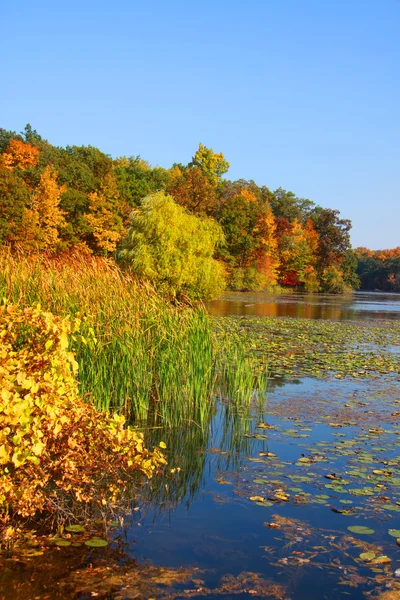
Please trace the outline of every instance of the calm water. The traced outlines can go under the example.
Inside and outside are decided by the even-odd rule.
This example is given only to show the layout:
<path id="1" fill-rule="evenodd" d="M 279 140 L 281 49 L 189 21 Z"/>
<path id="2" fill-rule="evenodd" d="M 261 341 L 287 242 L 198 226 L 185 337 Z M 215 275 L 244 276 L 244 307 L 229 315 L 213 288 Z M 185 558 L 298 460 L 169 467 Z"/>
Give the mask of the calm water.
<path id="1" fill-rule="evenodd" d="M 347 295 L 317 294 L 310 294 L 296 293 L 284 295 L 270 295 L 262 293 L 236 293 L 226 293 L 223 298 L 209 303 L 208 308 L 209 313 L 216 316 L 239 315 L 271 316 L 282 317 L 297 317 L 315 319 L 352 320 L 373 318 L 378 319 L 400 319 L 400 294 L 389 294 L 370 292 L 357 292 Z"/>
<path id="2" fill-rule="evenodd" d="M 136 523 L 126 529 L 127 540 L 135 558 L 174 568 L 185 567 L 198 569 L 201 586 L 208 589 L 207 598 L 244 598 L 257 597 L 308 600 L 355 598 L 365 598 L 364 594 L 379 587 L 378 582 L 383 579 L 392 586 L 395 570 L 400 567 L 400 553 L 395 539 L 387 533 L 389 529 L 400 529 L 399 506 L 400 463 L 398 442 L 400 431 L 392 414 L 399 406 L 398 381 L 377 382 L 321 381 L 305 379 L 270 390 L 266 407 L 255 404 L 248 414 L 238 415 L 233 408 L 220 402 L 204 438 L 194 427 L 175 432 L 161 432 L 171 452 L 170 464 L 181 466 L 182 470 L 171 485 L 169 495 L 163 490 L 151 490 L 157 507 L 142 515 L 136 512 Z M 262 578 L 264 591 L 257 594 L 257 587 L 250 594 L 248 584 L 228 592 L 221 583 L 230 578 L 239 583 L 247 572 Z M 359 554 L 372 549 L 380 556 L 385 555 L 391 564 L 383 566 L 369 566 L 359 559 Z M 176 591 L 174 598 L 197 597 L 195 584 L 182 585 L 182 592 Z M 360 524 L 369 528 L 369 535 L 352 534 L 346 527 Z M 372 474 L 383 470 L 390 461 L 390 475 Z M 270 429 L 257 428 L 258 424 L 267 422 Z M 166 504 L 160 508 L 161 497 Z"/>

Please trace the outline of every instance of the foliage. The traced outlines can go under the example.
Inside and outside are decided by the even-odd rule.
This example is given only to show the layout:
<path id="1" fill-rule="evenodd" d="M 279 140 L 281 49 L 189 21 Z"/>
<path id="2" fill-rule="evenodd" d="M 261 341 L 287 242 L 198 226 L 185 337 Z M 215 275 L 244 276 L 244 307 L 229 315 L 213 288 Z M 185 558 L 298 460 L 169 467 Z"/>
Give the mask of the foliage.
<path id="1" fill-rule="evenodd" d="M 122 214 L 122 208 L 119 202 L 120 197 L 115 178 L 109 173 L 102 183 L 99 192 L 93 192 L 89 194 L 89 213 L 85 217 L 94 239 L 92 244 L 98 252 L 106 255 L 115 252 L 124 232 Z"/>
<path id="2" fill-rule="evenodd" d="M 373 251 L 366 248 L 358 248 L 354 251 L 357 263 L 357 274 L 360 279 L 361 290 L 373 290 L 378 289 L 384 291 L 391 291 L 396 292 L 400 291 L 400 247 L 395 247 L 397 248 Z"/>
<path id="3" fill-rule="evenodd" d="M 280 268 L 280 284 L 299 286 L 297 285 L 303 285 L 306 290 L 311 291 L 318 290 L 319 285 L 316 273 L 316 265 L 319 237 L 313 227 L 311 220 L 308 220 L 304 227 L 296 218 L 292 223 L 282 217 L 279 221 L 279 253 L 281 261 Z"/>
<path id="4" fill-rule="evenodd" d="M 79 146 L 55 147 L 42 137 L 28 124 L 22 134 L 0 129 L 0 242 L 30 252 L 58 253 L 85 246 L 96 255 L 111 256 L 115 254 L 130 225 L 129 217 L 133 207 L 136 215 L 143 214 L 143 199 L 164 192 L 171 195 L 177 203 L 195 215 L 212 217 L 221 226 L 227 243 L 217 249 L 215 257 L 224 263 L 229 287 L 236 289 L 266 289 L 281 284 L 311 291 L 326 290 L 332 266 L 343 280 L 344 288 L 357 287 L 356 262 L 350 246 L 350 221 L 340 218 L 339 211 L 324 208 L 281 188 L 272 192 L 265 186 L 259 186 L 253 181 L 240 180 L 232 182 L 223 178 L 230 165 L 224 156 L 201 143 L 188 165 L 175 164 L 169 169 L 151 165 L 139 156 L 113 159 L 93 146 Z M 395 268 L 385 274 L 385 283 L 379 278 L 379 286 L 397 290 L 397 272 Z M 161 287 L 169 292 L 180 282 L 170 283 L 169 274 Z M 202 296 L 205 290 L 193 291 L 193 276 L 189 295 Z M 169 238 L 173 237 L 174 228 L 171 223 Z M 330 289 L 341 289 L 341 285 L 333 286 L 329 283 Z M 149 280 L 155 281 L 153 272 Z"/>
<path id="5" fill-rule="evenodd" d="M 293 192 L 278 188 L 273 194 L 270 201 L 274 215 L 278 218 L 284 218 L 291 222 L 297 220 L 304 224 L 310 216 L 315 206 L 314 202 L 310 201 L 311 200 L 296 197 Z"/>
<path id="6" fill-rule="evenodd" d="M 206 175 L 200 168 L 196 166 L 189 168 L 175 165 L 171 170 L 168 188 L 168 193 L 172 195 L 175 201 L 186 208 L 195 213 L 203 214 L 211 216 L 215 216 L 218 206 L 218 188 L 215 181 Z"/>
<path id="7" fill-rule="evenodd" d="M 142 434 L 124 425 L 124 416 L 107 416 L 79 398 L 76 376 L 78 366 L 73 353 L 69 349 L 69 337 L 79 338 L 79 320 L 62 319 L 44 311 L 40 307 L 23 309 L 5 302 L 0 311 L 1 360 L 0 379 L 2 389 L 0 399 L 0 519 L 5 523 L 14 513 L 24 518 L 42 511 L 61 517 L 73 511 L 75 504 L 94 505 L 100 508 L 115 504 L 134 474 L 140 473 L 150 477 L 158 466 L 166 462 L 158 448 L 152 452 L 145 450 Z"/>
<path id="8" fill-rule="evenodd" d="M 58 315 L 81 318 L 81 336 L 75 336 L 74 347 L 79 369 L 79 394 L 100 409 L 124 414 L 129 421 L 151 426 L 162 423 L 171 426 L 194 420 L 200 425 L 204 424 L 213 405 L 213 395 L 219 386 L 223 387 L 229 397 L 243 399 L 245 390 L 254 389 L 252 377 L 250 386 L 246 380 L 238 389 L 236 372 L 252 372 L 247 364 L 251 357 L 245 356 L 242 364 L 236 357 L 238 350 L 233 348 L 236 359 L 232 360 L 230 348 L 220 346 L 225 336 L 215 337 L 213 324 L 200 306 L 171 304 L 155 292 L 150 286 L 139 282 L 128 273 L 123 273 L 111 260 L 75 253 L 61 256 L 16 256 L 4 250 L 0 254 L 0 296 L 6 296 L 21 307 L 28 307 L 40 302 L 44 309 Z M 92 335 L 92 329 L 98 342 L 94 347 L 85 343 Z M 224 366 L 227 361 L 235 367 L 227 371 Z"/>
<path id="9" fill-rule="evenodd" d="M 170 172 L 160 167 L 152 167 L 144 160 L 139 156 L 134 157 L 120 157 L 113 161 L 113 170 L 122 200 L 131 208 L 139 206 L 142 199 L 151 194 L 167 188 L 170 178 Z"/>
<path id="10" fill-rule="evenodd" d="M 0 157 L 2 167 L 11 170 L 18 168 L 24 170 L 30 167 L 35 166 L 38 160 L 39 149 L 35 146 L 25 143 L 18 139 L 13 138 L 10 141 L 4 153 Z"/>
<path id="11" fill-rule="evenodd" d="M 190 166 L 199 167 L 203 173 L 213 181 L 218 181 L 229 169 L 229 162 L 224 157 L 223 153 L 214 153 L 214 151 L 200 143 L 198 148 L 191 162 Z"/>
<path id="12" fill-rule="evenodd" d="M 26 208 L 29 204 L 30 200 L 30 191 L 22 177 L 15 171 L 14 172 L 0 167 L 0 244 L 6 244 L 13 245 L 21 241 L 26 240 L 26 234 L 25 229 L 27 224 L 26 213 Z"/>
<path id="13" fill-rule="evenodd" d="M 39 184 L 32 196 L 31 211 L 28 213 L 31 218 L 31 223 L 33 236 L 38 245 L 39 249 L 53 252 L 57 250 L 60 242 L 60 230 L 65 226 L 64 213 L 59 207 L 61 195 L 65 189 L 63 186 L 59 186 L 57 182 L 57 173 L 50 167 L 46 167 L 41 176 Z"/>
<path id="14" fill-rule="evenodd" d="M 231 289 L 246 289 L 255 290 L 275 285 L 277 280 L 277 270 L 279 263 L 279 259 L 277 255 L 277 244 L 275 220 L 268 199 L 260 194 L 255 184 L 239 181 L 225 187 L 225 197 L 218 213 L 218 220 L 224 231 L 226 238 L 226 244 L 221 253 L 228 265 L 230 270 L 229 285 Z"/>
<path id="15" fill-rule="evenodd" d="M 184 295 L 191 297 L 210 298 L 219 296 L 224 286 L 224 270 L 222 264 L 212 258 L 216 246 L 224 241 L 221 229 L 213 220 L 192 215 L 175 203 L 172 197 L 161 192 L 145 197 L 140 207 L 131 214 L 131 226 L 118 254 L 119 259 L 131 268 L 135 274 L 150 281 L 158 288 L 178 297 Z"/>
<path id="16" fill-rule="evenodd" d="M 319 243 L 318 260 L 321 273 L 329 265 L 337 266 L 341 264 L 347 252 L 351 248 L 349 232 L 351 228 L 351 222 L 347 219 L 339 219 L 339 210 L 325 209 L 318 207 L 313 212 L 311 216 L 315 230 L 319 237 Z"/>

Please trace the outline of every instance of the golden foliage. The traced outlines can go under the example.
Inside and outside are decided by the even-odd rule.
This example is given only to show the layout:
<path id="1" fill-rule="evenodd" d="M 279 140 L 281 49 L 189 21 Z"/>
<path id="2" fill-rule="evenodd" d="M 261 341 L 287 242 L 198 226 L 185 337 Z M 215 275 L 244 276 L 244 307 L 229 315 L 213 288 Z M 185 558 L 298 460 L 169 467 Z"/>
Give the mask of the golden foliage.
<path id="1" fill-rule="evenodd" d="M 66 190 L 66 186 L 59 186 L 57 182 L 57 173 L 52 167 L 47 166 L 41 175 L 39 184 L 32 196 L 32 210 L 29 212 L 32 220 L 32 228 L 34 232 L 34 236 L 38 243 L 40 250 L 55 251 L 60 240 L 59 235 L 59 230 L 65 226 L 64 213 L 59 207 L 59 205 L 62 193 Z"/>
<path id="2" fill-rule="evenodd" d="M 253 233 L 257 234 L 260 244 L 257 253 L 257 268 L 265 276 L 266 285 L 274 285 L 277 283 L 279 263 L 278 252 L 277 254 L 278 243 L 276 235 L 276 228 L 275 219 L 268 201 L 266 201 Z"/>
<path id="3" fill-rule="evenodd" d="M 28 518 L 39 511 L 46 511 L 57 517 L 79 505 L 96 505 L 100 507 L 111 507 L 126 488 L 134 473 L 138 472 L 150 477 L 157 466 L 166 463 L 160 449 L 150 452 L 145 449 L 142 434 L 129 427 L 124 427 L 124 417 L 99 412 L 78 396 L 77 365 L 73 353 L 68 349 L 70 335 L 73 339 L 79 336 L 80 320 L 68 321 L 38 308 L 22 308 L 5 303 L 0 309 L 0 523 L 6 524 L 13 514 Z"/>
<path id="4" fill-rule="evenodd" d="M 5 169 L 12 170 L 17 167 L 23 170 L 36 165 L 39 157 L 39 149 L 31 144 L 25 143 L 17 139 L 11 139 L 7 148 L 0 158 L 0 162 Z"/>
<path id="5" fill-rule="evenodd" d="M 91 229 L 98 250 L 106 254 L 115 252 L 118 244 L 121 241 L 124 231 L 122 220 L 118 213 L 118 202 L 120 196 L 115 178 L 109 173 L 103 181 L 99 192 L 94 192 L 89 194 L 89 205 L 90 213 L 85 215 L 86 221 Z"/>

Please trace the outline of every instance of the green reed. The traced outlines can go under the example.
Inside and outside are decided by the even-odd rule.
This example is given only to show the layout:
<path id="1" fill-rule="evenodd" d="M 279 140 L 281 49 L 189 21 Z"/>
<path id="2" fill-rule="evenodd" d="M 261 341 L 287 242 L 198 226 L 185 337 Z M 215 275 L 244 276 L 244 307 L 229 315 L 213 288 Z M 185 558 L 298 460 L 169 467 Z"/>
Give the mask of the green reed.
<path id="1" fill-rule="evenodd" d="M 255 361 L 244 347 L 238 332 L 232 324 L 229 328 L 217 327 L 200 306 L 173 305 L 159 295 L 149 286 L 122 272 L 113 262 L 87 255 L 70 255 L 60 258 L 15 256 L 5 250 L 0 255 L 0 295 L 23 306 L 39 303 L 44 309 L 63 316 L 78 317 L 82 320 L 81 335 L 72 342 L 79 366 L 80 393 L 102 410 L 120 411 L 134 423 L 154 426 L 160 424 L 172 426 L 191 421 L 200 425 L 207 423 L 216 392 L 242 403 L 251 401 L 256 384 Z"/>

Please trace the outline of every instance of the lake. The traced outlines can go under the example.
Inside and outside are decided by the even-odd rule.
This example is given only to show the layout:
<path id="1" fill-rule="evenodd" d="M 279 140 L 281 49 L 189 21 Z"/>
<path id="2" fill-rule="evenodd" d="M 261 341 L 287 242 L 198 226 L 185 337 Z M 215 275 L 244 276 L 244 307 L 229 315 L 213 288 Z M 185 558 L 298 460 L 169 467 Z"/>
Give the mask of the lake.
<path id="1" fill-rule="evenodd" d="M 242 316 L 249 315 L 279 317 L 296 317 L 314 319 L 352 320 L 371 318 L 376 319 L 400 319 L 400 294 L 391 294 L 376 292 L 356 292 L 347 295 L 295 293 L 291 294 L 273 295 L 262 293 L 251 293 L 231 292 L 224 295 L 221 299 L 208 303 L 207 308 L 210 314 L 217 316 L 226 316 L 231 315 Z"/>
<path id="2" fill-rule="evenodd" d="M 132 499 L 132 510 L 123 527 L 114 529 L 114 545 L 108 549 L 93 549 L 90 554 L 80 548 L 56 548 L 46 561 L 54 580 L 43 589 L 44 567 L 33 562 L 18 574 L 18 586 L 10 573 L 3 577 L 2 591 L 4 600 L 28 598 L 175 598 L 309 600 L 363 599 L 400 589 L 400 410 L 399 362 L 400 336 L 400 295 L 357 293 L 351 296 L 231 294 L 207 305 L 211 315 L 227 318 L 238 317 L 246 332 L 256 331 L 255 343 L 259 345 L 275 323 L 285 325 L 278 333 L 289 341 L 271 368 L 268 390 L 254 395 L 251 404 L 240 409 L 221 394 L 205 428 L 191 422 L 180 428 L 147 432 L 148 443 L 166 442 L 170 473 L 163 478 L 155 478 L 147 484 L 140 500 Z M 317 340 L 304 367 L 296 371 L 297 351 L 289 329 L 293 318 L 297 319 L 296 344 L 305 349 L 310 334 Z M 321 328 L 325 324 L 328 332 L 342 327 L 347 336 L 343 346 L 331 345 L 334 336 Z M 317 321 L 303 339 L 300 334 L 310 319 Z M 333 363 L 322 363 L 323 352 L 336 356 Z M 318 356 L 318 372 L 306 368 Z"/>

